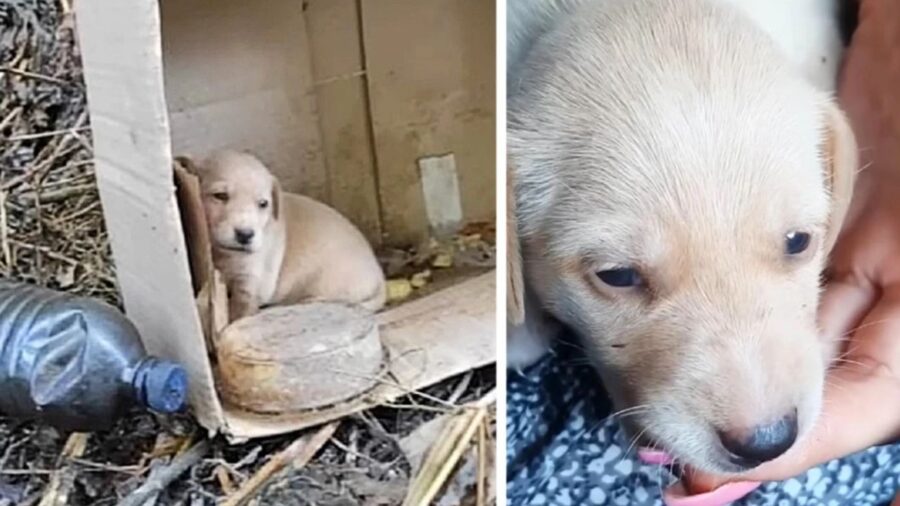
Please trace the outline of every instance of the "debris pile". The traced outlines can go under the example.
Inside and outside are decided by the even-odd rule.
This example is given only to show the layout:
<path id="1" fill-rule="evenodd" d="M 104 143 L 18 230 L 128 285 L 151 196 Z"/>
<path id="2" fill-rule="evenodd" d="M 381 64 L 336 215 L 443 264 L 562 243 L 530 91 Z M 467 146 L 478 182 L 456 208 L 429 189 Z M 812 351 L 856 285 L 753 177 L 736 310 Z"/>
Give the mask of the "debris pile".
<path id="1" fill-rule="evenodd" d="M 0 276 L 102 298 L 119 306 L 119 300 L 101 206 L 94 179 L 89 122 L 73 17 L 65 4 L 43 1 L 0 1 Z"/>

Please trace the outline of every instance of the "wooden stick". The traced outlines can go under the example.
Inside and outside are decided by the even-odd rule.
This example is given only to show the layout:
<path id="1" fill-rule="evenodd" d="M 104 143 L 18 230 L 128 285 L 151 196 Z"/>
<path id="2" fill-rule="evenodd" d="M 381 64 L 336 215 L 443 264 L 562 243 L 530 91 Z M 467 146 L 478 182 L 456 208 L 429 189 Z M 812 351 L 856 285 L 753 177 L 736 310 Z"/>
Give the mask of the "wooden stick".
<path id="1" fill-rule="evenodd" d="M 13 476 L 29 476 L 33 475 L 38 476 L 51 476 L 57 471 L 50 469 L 39 469 L 35 468 L 31 469 L 7 469 L 3 468 L 5 469 L 0 469 L 0 475 Z"/>
<path id="2" fill-rule="evenodd" d="M 415 506 L 429 504 L 443 486 L 447 478 L 461 455 L 468 446 L 478 425 L 474 423 L 482 418 L 478 413 L 484 413 L 483 409 L 466 409 L 451 420 L 445 427 L 435 446 L 429 452 L 405 498 L 403 506 Z"/>
<path id="3" fill-rule="evenodd" d="M 479 426 L 478 435 L 478 476 L 476 484 L 476 506 L 485 506 L 486 502 L 486 483 L 488 451 L 487 444 L 487 420 L 483 420 Z"/>
<path id="4" fill-rule="evenodd" d="M 1 120 L 0 121 L 0 131 L 5 130 L 8 125 L 12 123 L 12 122 L 22 111 L 22 107 L 18 107 L 14 109 Z M 0 106 L 0 110 L 6 110 L 6 105 L 5 103 Z"/>
<path id="5" fill-rule="evenodd" d="M 16 176 L 4 182 L 0 183 L 0 190 L 9 190 L 19 185 L 35 176 L 51 165 L 61 154 L 63 149 L 67 146 L 69 140 L 74 132 L 81 128 L 87 118 L 87 110 L 81 114 L 72 128 L 67 130 L 63 135 L 54 137 L 51 143 L 56 141 L 56 145 L 50 152 L 49 159 L 42 159 L 43 154 L 34 161 L 35 165 L 28 169 L 23 173 Z M 48 151 L 44 150 L 42 153 Z"/>
<path id="6" fill-rule="evenodd" d="M 318 451 L 331 437 L 337 429 L 339 422 L 333 422 L 324 426 L 312 435 L 305 435 L 297 439 L 286 448 L 274 456 L 265 464 L 232 495 L 223 502 L 221 506 L 238 506 L 257 494 L 274 476 L 290 464 L 295 470 L 304 467 Z"/>
<path id="7" fill-rule="evenodd" d="M 456 386 L 450 396 L 448 397 L 447 402 L 451 404 L 456 404 L 459 399 L 464 394 L 470 383 L 474 373 L 474 370 L 469 370 L 462 379 Z"/>
<path id="8" fill-rule="evenodd" d="M 28 78 L 45 81 L 58 84 L 70 84 L 66 81 L 61 79 L 15 68 L 5 67 L 0 67 L 0 72 L 8 73 Z"/>
<path id="9" fill-rule="evenodd" d="M 131 465 L 129 466 L 122 466 L 106 463 L 95 462 L 73 457 L 68 460 L 87 471 L 98 471 L 118 473 L 133 475 L 134 476 L 143 474 L 148 469 L 144 466 Z"/>
<path id="10" fill-rule="evenodd" d="M 144 483 L 120 502 L 118 506 L 140 506 L 163 490 L 174 480 L 203 458 L 209 450 L 210 446 L 208 440 L 203 440 L 187 451 L 177 456 L 167 465 L 154 469 Z"/>
<path id="11" fill-rule="evenodd" d="M 0 190 L 0 247 L 4 260 L 4 265 L 6 269 L 12 269 L 13 265 L 11 252 L 8 235 L 8 221 L 6 209 L 6 192 Z"/>
<path id="12" fill-rule="evenodd" d="M 228 495 L 235 493 L 236 489 L 232 480 L 226 467 L 221 464 L 215 468 L 214 473 L 221 487 L 223 492 Z"/>
<path id="13" fill-rule="evenodd" d="M 46 191 L 40 194 L 40 199 L 42 203 L 47 204 L 60 202 L 74 196 L 80 195 L 95 190 L 95 184 L 85 184 L 72 186 Z M 23 205 L 31 205 L 37 200 L 38 192 L 20 194 L 20 199 Z"/>
<path id="14" fill-rule="evenodd" d="M 420 465 L 419 470 L 407 493 L 403 506 L 411 506 L 421 504 L 421 498 L 424 494 L 430 480 L 437 474 L 442 463 L 454 445 L 458 443 L 459 437 L 465 429 L 473 411 L 465 410 L 451 417 L 445 424 L 436 441 L 428 452 Z"/>
<path id="15" fill-rule="evenodd" d="M 485 423 L 490 405 L 494 403 L 496 398 L 496 389 L 489 392 L 479 399 L 466 405 L 463 411 L 448 421 L 420 468 L 419 472 L 412 484 L 403 503 L 404 506 L 416 506 L 430 503 L 444 485 L 463 454 L 469 446 L 476 431 Z"/>
<path id="16" fill-rule="evenodd" d="M 466 427 L 462 436 L 454 447 L 433 479 L 429 481 L 429 485 L 424 496 L 419 504 L 430 504 L 440 490 L 444 485 L 463 454 L 468 447 L 476 431 L 484 419 L 487 413 L 486 408 L 481 408 L 476 410 Z"/>
<path id="17" fill-rule="evenodd" d="M 68 498 L 74 484 L 75 468 L 72 464 L 72 459 L 80 458 L 86 450 L 89 434 L 75 432 L 70 435 L 63 448 L 57 463 L 58 469 L 53 473 L 40 501 L 38 506 L 64 506 L 69 503 Z"/>
<path id="18" fill-rule="evenodd" d="M 77 128 L 68 128 L 45 132 L 24 134 L 15 134 L 6 139 L 6 141 L 11 142 L 27 140 L 31 140 L 62 135 L 70 133 L 76 133 L 82 131 L 86 131 L 90 130 L 90 127 L 79 127 Z"/>
<path id="19" fill-rule="evenodd" d="M 359 452 L 349 447 L 341 442 L 336 438 L 332 437 L 330 441 L 335 446 L 351 456 L 365 460 L 366 460 L 376 465 L 384 465 L 385 463 L 373 458 L 368 455 Z"/>

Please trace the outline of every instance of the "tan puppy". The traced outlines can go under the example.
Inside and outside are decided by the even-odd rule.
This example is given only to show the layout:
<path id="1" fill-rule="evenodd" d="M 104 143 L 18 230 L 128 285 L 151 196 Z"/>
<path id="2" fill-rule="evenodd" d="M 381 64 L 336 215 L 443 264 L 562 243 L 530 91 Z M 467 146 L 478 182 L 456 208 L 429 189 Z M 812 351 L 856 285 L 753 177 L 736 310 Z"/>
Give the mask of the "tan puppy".
<path id="1" fill-rule="evenodd" d="M 559 320 L 577 333 L 619 409 L 632 408 L 621 418 L 643 442 L 667 451 L 682 462 L 715 473 L 741 472 L 782 454 L 813 426 L 820 410 L 825 373 L 835 346 L 819 338 L 815 319 L 822 267 L 839 231 L 852 190 L 856 159 L 854 136 L 827 91 L 829 80 L 812 67 L 828 63 L 807 46 L 778 45 L 770 33 L 736 5 L 773 9 L 801 2 L 676 0 L 554 1 L 554 22 L 524 24 L 545 30 L 520 52 L 521 64 L 511 72 L 508 107 L 509 168 L 514 174 L 515 212 L 522 260 L 510 256 L 511 296 L 510 355 L 535 359 L 535 344 L 546 340 L 547 321 Z M 806 31 L 806 19 L 793 19 Z"/>
<path id="2" fill-rule="evenodd" d="M 234 320 L 254 314 L 261 306 L 291 304 L 314 300 L 352 302 L 374 311 L 381 309 L 385 300 L 385 279 L 371 247 L 361 233 L 345 218 L 332 208 L 304 196 L 282 192 L 276 179 L 258 159 L 249 154 L 226 150 L 217 152 L 197 164 L 186 158 L 179 159 L 186 169 L 199 175 L 212 245 L 215 266 L 222 272 L 229 291 L 230 318 Z"/>

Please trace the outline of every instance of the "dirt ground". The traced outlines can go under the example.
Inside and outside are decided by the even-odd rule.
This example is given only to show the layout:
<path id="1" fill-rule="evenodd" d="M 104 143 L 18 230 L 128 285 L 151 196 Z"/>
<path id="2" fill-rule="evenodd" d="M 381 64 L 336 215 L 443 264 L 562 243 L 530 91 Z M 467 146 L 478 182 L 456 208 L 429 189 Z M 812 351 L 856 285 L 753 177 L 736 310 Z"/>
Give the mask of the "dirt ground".
<path id="1" fill-rule="evenodd" d="M 400 504 L 407 490 L 410 468 L 399 445 L 400 440 L 425 421 L 436 416 L 439 405 L 429 401 L 407 398 L 397 400 L 397 405 L 420 405 L 421 409 L 378 408 L 343 420 L 332 439 L 310 464 L 300 470 L 290 470 L 280 475 L 256 497 L 259 505 L 308 505 L 335 506 Z M 85 454 L 71 463 L 74 473 L 74 485 L 68 505 L 112 505 L 142 484 L 154 464 L 153 453 L 167 447 L 177 447 L 186 440 L 202 437 L 202 430 L 187 416 L 167 417 L 146 413 L 132 413 L 107 432 L 90 434 Z M 270 458 L 296 439 L 300 434 L 288 434 L 231 446 L 220 438 L 214 439 L 208 455 L 171 484 L 156 500 L 157 505 L 212 505 L 232 491 L 227 489 L 240 485 Z M 55 469 L 67 435 L 50 427 L 0 418 L 0 505 L 36 505 L 41 500 L 51 472 Z M 488 367 L 471 373 L 466 391 L 457 402 L 462 403 L 480 398 L 494 386 L 494 368 Z M 425 390 L 427 394 L 446 400 L 459 383 L 468 379 L 463 376 Z M 156 460 L 165 464 L 167 456 Z"/>
<path id="2" fill-rule="evenodd" d="M 90 131 L 73 18 L 66 0 L 0 0 L 0 277 L 16 279 L 99 298 L 120 306 L 100 202 L 94 181 Z M 111 431 L 91 434 L 80 458 L 60 458 L 69 435 L 49 427 L 0 416 L 0 506 L 41 504 L 55 471 L 61 467 L 72 484 L 67 505 L 114 505 L 145 481 L 151 470 L 168 462 L 173 453 L 204 437 L 201 430 L 188 415 L 167 417 L 138 411 L 119 421 Z M 397 400 L 396 407 L 382 407 L 342 420 L 335 434 L 307 467 L 282 472 L 252 500 L 261 505 L 311 505 L 400 504 L 410 481 L 410 467 L 398 441 L 446 408 L 423 396 L 416 395 Z M 301 434 L 290 434 L 229 446 L 222 438 L 214 439 L 207 454 L 147 505 L 216 504 Z M 480 398 L 496 385 L 493 365 L 448 380 L 425 391 L 427 395 L 460 404 Z M 492 262 L 492 253 L 479 246 L 477 256 L 461 269 L 436 272 L 425 293 L 463 275 L 486 271 Z M 417 255 L 393 250 L 381 256 L 389 258 L 389 271 L 414 274 L 424 268 L 402 263 Z"/>

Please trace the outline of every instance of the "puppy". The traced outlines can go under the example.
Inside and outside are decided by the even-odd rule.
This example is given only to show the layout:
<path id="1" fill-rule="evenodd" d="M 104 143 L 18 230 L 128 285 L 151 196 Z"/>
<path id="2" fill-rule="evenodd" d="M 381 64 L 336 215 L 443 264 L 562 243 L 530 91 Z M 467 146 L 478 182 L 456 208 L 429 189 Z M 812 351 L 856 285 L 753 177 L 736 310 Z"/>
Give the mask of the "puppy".
<path id="1" fill-rule="evenodd" d="M 222 150 L 197 163 L 186 157 L 178 158 L 182 165 L 200 179 L 215 265 L 222 273 L 228 288 L 230 319 L 235 320 L 256 313 L 262 306 L 292 304 L 315 300 L 348 302 L 358 304 L 372 311 L 380 310 L 385 300 L 385 278 L 371 247 L 358 229 L 334 209 L 304 196 L 282 192 L 276 179 L 258 159 L 247 153 Z"/>
<path id="2" fill-rule="evenodd" d="M 822 0 L 557 0 L 532 13 L 536 19 L 512 21 L 518 60 L 509 71 L 508 116 L 508 154 L 515 198 L 511 217 L 520 250 L 510 256 L 510 355 L 535 360 L 534 346 L 548 341 L 546 321 L 559 321 L 577 333 L 618 408 L 627 410 L 619 419 L 640 441 L 666 451 L 681 462 L 713 473 L 740 473 L 784 453 L 813 426 L 820 411 L 825 372 L 835 352 L 834 340 L 818 334 L 816 319 L 821 273 L 849 203 L 857 163 L 855 141 L 844 117 L 831 99 L 840 52 L 840 35 Z M 780 24 L 792 15 L 790 33 Z"/>

